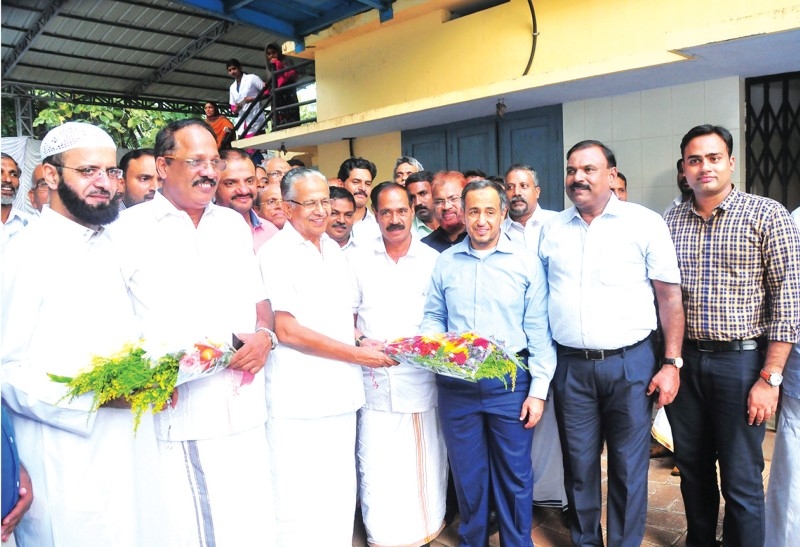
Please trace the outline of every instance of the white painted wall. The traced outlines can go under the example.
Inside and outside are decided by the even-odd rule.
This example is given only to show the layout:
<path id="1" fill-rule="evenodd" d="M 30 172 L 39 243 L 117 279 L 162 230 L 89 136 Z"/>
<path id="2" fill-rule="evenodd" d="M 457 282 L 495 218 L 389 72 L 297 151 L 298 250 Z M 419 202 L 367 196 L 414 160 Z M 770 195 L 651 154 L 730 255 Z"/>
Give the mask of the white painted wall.
<path id="1" fill-rule="evenodd" d="M 675 164 L 680 155 L 680 142 L 684 134 L 694 126 L 709 123 L 726 127 L 734 137 L 733 155 L 737 160 L 733 183 L 742 189 L 744 181 L 744 81 L 736 76 L 722 79 L 661 88 L 615 96 L 564 103 L 563 108 L 564 153 L 576 143 L 585 139 L 597 139 L 614 150 L 619 170 L 627 176 L 629 200 L 646 206 L 660 213 L 678 193 L 675 175 Z M 565 208 L 572 205 L 565 196 Z"/>

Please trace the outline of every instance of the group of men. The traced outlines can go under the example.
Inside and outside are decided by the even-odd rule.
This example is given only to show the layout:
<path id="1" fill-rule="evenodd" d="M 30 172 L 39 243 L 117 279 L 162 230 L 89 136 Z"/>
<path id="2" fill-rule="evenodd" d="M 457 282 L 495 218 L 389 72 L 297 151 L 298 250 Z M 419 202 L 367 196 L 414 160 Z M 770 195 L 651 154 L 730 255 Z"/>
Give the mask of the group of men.
<path id="1" fill-rule="evenodd" d="M 20 455 L 33 481 L 34 502 L 16 527 L 20 545 L 350 545 L 354 510 L 359 501 L 370 545 L 426 545 L 444 529 L 448 462 L 458 498 L 460 545 L 482 547 L 488 543 L 490 512 L 495 511 L 502 545 L 530 547 L 533 499 L 550 487 L 549 499 L 567 498 L 572 541 L 577 545 L 603 545 L 600 457 L 605 444 L 608 455 L 607 543 L 640 546 L 645 530 L 651 405 L 668 405 L 688 524 L 687 546 L 715 545 L 719 499 L 717 461 L 725 503 L 724 545 L 765 545 L 766 517 L 761 477 L 765 423 L 776 410 L 782 370 L 797 396 L 798 359 L 787 359 L 800 333 L 800 234 L 787 209 L 768 199 L 741 193 L 732 184 L 732 136 L 721 126 L 699 125 L 680 142 L 683 171 L 692 194 L 662 216 L 615 196 L 616 158 L 602 142 L 578 142 L 567 153 L 565 191 L 574 206 L 559 213 L 539 208 L 539 180 L 533 167 L 514 163 L 500 180 L 449 171 L 429 173 L 413 157 L 398 158 L 393 181 L 372 185 L 378 170 L 363 157 L 344 161 L 335 179 L 274 157 L 259 167 L 240 149 L 217 150 L 213 131 L 201 120 L 180 120 L 159 131 L 153 151 L 126 156 L 117 167 L 115 143 L 98 127 L 73 121 L 51 130 L 42 142 L 42 174 L 50 204 L 3 246 L 2 285 L 3 410 L 12 416 Z M 91 395 L 68 400 L 47 375 L 75 376 L 95 355 L 112 353 L 141 336 L 150 352 L 173 351 L 207 338 L 227 342 L 233 333 L 244 343 L 225 372 L 178 387 L 169 405 L 133 432 L 131 413 L 117 400 L 90 414 Z M 527 366 L 510 390 L 510 378 L 466 382 L 399 364 L 382 352 L 383 343 L 403 336 L 470 331 L 502 341 Z M 791 469 L 799 448 L 782 440 L 796 426 L 796 403 L 778 431 L 783 483 L 771 489 L 770 522 L 770 544 L 789 545 L 798 537 Z M 542 482 L 554 465 L 558 466 L 557 485 Z M 120 215 L 117 194 L 131 195 Z M 3 157 L 4 222 L 7 166 Z"/>

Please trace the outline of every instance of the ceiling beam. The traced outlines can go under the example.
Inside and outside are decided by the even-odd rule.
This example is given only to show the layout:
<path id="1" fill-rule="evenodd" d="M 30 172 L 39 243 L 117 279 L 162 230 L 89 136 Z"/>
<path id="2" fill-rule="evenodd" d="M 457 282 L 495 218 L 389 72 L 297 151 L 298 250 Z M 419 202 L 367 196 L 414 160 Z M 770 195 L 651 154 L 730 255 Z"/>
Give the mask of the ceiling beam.
<path id="1" fill-rule="evenodd" d="M 172 56 L 169 60 L 151 74 L 151 76 L 142 81 L 130 90 L 130 94 L 135 97 L 138 96 L 151 85 L 157 82 L 188 60 L 196 56 L 196 54 L 205 49 L 230 31 L 236 25 L 228 21 L 216 21 L 211 28 Z"/>
<path id="2" fill-rule="evenodd" d="M 55 17 L 70 0 L 51 0 L 47 6 L 43 9 L 41 14 L 28 31 L 25 36 L 15 47 L 13 51 L 3 63 L 2 78 L 5 79 L 19 62 L 25 53 L 32 47 L 33 43 L 43 32 L 44 28 L 51 19 Z"/>

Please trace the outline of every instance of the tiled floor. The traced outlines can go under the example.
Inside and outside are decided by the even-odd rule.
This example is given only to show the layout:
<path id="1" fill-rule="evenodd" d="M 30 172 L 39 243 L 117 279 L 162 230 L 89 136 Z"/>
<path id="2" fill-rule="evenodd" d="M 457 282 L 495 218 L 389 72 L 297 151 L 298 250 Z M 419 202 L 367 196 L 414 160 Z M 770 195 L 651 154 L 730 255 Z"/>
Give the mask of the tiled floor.
<path id="1" fill-rule="evenodd" d="M 648 507 L 646 531 L 642 545 L 663 547 L 684 545 L 686 527 L 680 490 L 680 478 L 670 476 L 674 461 L 668 456 L 666 459 L 650 459 Z M 537 547 L 568 547 L 572 545 L 568 531 L 562 523 L 560 510 L 545 508 L 534 508 L 534 524 L 531 534 Z M 443 531 L 431 545 L 435 547 L 458 547 L 457 521 Z M 768 431 L 764 443 L 765 469 L 763 475 L 765 490 L 768 481 L 774 440 L 774 432 Z M 352 546 L 359 547 L 366 545 L 362 530 L 356 532 Z M 499 537 L 497 533 L 490 538 L 490 547 L 499 547 Z M 605 500 L 605 455 L 602 462 L 604 472 L 603 481 Z M 719 525 L 721 530 L 722 507 L 721 506 Z M 604 506 L 603 523 L 606 518 Z"/>

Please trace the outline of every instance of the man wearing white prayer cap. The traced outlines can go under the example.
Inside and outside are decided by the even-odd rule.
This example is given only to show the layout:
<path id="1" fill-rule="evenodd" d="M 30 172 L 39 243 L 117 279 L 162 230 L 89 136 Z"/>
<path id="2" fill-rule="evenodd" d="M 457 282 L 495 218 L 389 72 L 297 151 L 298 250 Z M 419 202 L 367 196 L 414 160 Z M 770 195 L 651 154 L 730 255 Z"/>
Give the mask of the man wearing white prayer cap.
<path id="1" fill-rule="evenodd" d="M 112 247 L 102 227 L 116 218 L 118 210 L 113 198 L 121 173 L 116 164 L 116 146 L 108 134 L 98 127 L 82 122 L 68 122 L 50 131 L 41 142 L 44 177 L 51 190 L 50 208 L 44 208 L 39 221 L 27 227 L 4 246 L 0 287 L 2 331 L 0 347 L 3 411 L 9 413 L 16 428 L 18 451 L 33 481 L 34 502 L 14 531 L 20 545 L 81 547 L 89 545 L 120 547 L 162 545 L 164 534 L 160 521 L 158 478 L 152 473 L 157 467 L 157 444 L 152 420 L 144 419 L 134 437 L 132 412 L 114 400 L 93 413 L 91 393 L 71 400 L 65 397 L 65 385 L 49 380 L 47 373 L 72 377 L 90 367 L 93 355 L 109 355 L 118 351 L 125 342 L 139 338 L 132 307 Z"/>

